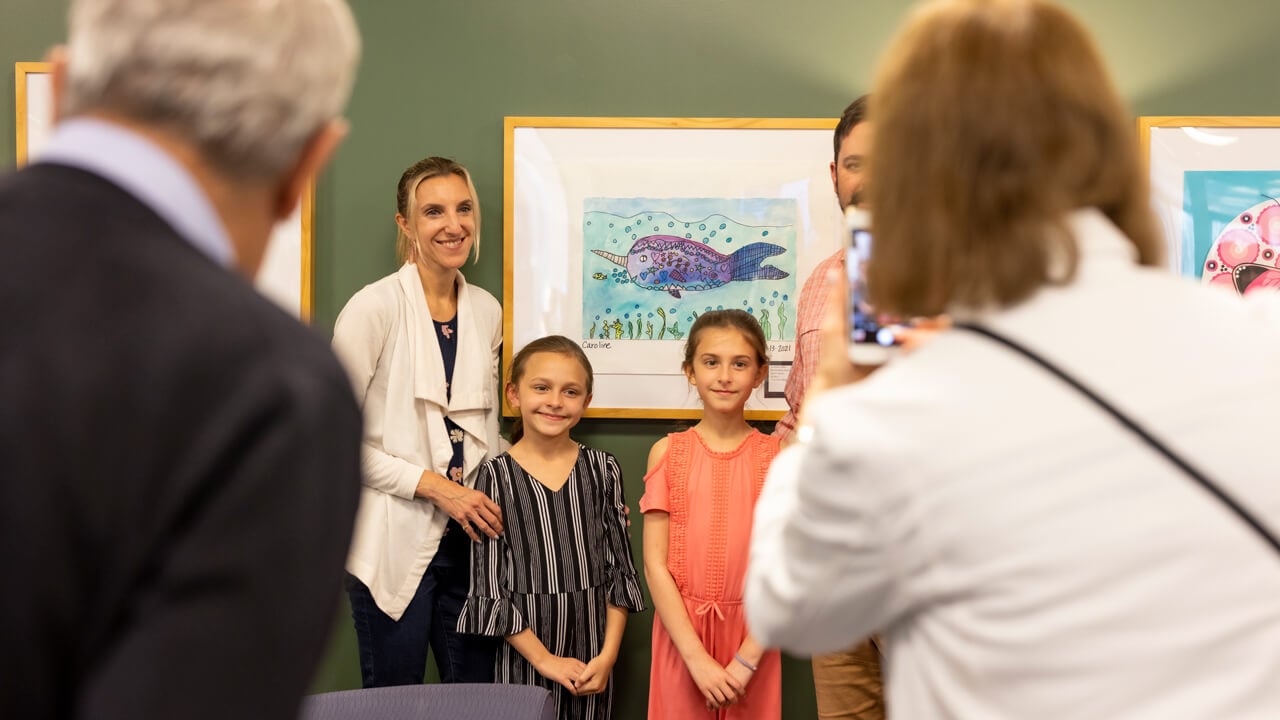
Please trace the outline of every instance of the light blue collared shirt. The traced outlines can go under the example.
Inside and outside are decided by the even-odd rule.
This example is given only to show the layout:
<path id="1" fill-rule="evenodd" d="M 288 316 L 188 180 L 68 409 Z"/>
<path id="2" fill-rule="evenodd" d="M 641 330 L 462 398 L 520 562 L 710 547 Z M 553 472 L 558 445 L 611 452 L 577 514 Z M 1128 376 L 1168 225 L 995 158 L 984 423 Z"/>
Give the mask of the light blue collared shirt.
<path id="1" fill-rule="evenodd" d="M 235 251 L 215 210 L 193 177 L 174 159 L 151 141 L 118 125 L 94 118 L 76 117 L 60 123 L 35 161 L 60 164 L 86 170 L 113 182 L 155 212 L 195 247 L 224 267 L 229 267 L 235 262 Z"/>

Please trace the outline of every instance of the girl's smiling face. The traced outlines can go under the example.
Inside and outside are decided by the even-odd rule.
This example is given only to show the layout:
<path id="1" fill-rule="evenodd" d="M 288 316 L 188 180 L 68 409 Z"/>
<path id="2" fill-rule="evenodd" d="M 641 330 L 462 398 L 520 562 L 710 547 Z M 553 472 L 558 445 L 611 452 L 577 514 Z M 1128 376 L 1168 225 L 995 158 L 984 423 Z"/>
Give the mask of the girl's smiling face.
<path id="1" fill-rule="evenodd" d="M 696 388 L 706 410 L 741 413 L 752 391 L 762 383 L 765 377 L 767 366 L 759 362 L 756 349 L 736 327 L 710 327 L 701 332 L 689 366 L 685 370 L 690 383 Z"/>
<path id="2" fill-rule="evenodd" d="M 539 352 L 529 357 L 518 383 L 507 383 L 506 392 L 509 405 L 520 412 L 525 436 L 536 434 L 545 437 L 555 437 L 565 434 L 579 422 L 591 398 L 587 390 L 588 384 L 587 371 L 574 356 L 556 352 Z"/>

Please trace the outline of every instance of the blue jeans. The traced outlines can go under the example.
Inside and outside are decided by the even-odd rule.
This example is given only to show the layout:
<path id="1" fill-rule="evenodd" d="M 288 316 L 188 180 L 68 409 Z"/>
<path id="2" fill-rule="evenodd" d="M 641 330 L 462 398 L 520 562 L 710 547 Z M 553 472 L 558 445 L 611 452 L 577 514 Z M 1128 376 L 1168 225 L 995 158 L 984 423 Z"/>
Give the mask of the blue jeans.
<path id="1" fill-rule="evenodd" d="M 432 650 L 443 682 L 493 683 L 496 648 L 502 639 L 457 633 L 457 621 L 469 589 L 469 567 L 467 563 L 456 564 L 438 555 L 428 567 L 413 598 L 398 622 L 377 608 L 368 588 L 359 580 L 348 573 L 345 584 L 350 601 L 359 650 L 362 679 L 364 688 L 423 683 L 429 645 Z"/>

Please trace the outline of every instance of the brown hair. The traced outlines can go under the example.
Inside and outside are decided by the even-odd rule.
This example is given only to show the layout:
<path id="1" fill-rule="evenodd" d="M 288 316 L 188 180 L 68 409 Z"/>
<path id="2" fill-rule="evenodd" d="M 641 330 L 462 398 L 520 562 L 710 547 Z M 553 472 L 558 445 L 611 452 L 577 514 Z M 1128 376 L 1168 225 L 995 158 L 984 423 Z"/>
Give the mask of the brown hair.
<path id="1" fill-rule="evenodd" d="M 509 385 L 517 385 L 523 377 L 530 358 L 539 353 L 552 353 L 570 356 L 578 361 L 586 373 L 586 390 L 588 397 L 593 391 L 593 370 L 589 359 L 579 345 L 569 338 L 559 335 L 551 335 L 531 341 L 514 355 L 509 371 Z M 513 422 L 510 441 L 513 445 L 523 437 L 523 424 L 522 417 L 517 415 Z"/>
<path id="2" fill-rule="evenodd" d="M 839 157 L 841 145 L 845 139 L 852 131 L 854 127 L 866 120 L 869 95 L 862 95 L 850 103 L 844 110 L 834 132 L 833 147 L 834 162 L 840 163 Z"/>
<path id="3" fill-rule="evenodd" d="M 756 318 L 748 312 L 738 309 L 708 311 L 698 317 L 690 329 L 685 345 L 682 369 L 687 373 L 691 370 L 701 334 L 706 330 L 712 328 L 737 329 L 755 350 L 758 363 L 763 366 L 768 363 L 767 343 L 760 325 Z"/>
<path id="4" fill-rule="evenodd" d="M 478 261 L 481 221 L 479 200 L 470 175 L 464 166 L 448 158 L 432 156 L 419 161 L 405 170 L 402 174 L 397 187 L 396 207 L 399 215 L 412 223 L 412 219 L 416 216 L 416 192 L 419 185 L 426 180 L 447 175 L 454 175 L 464 180 L 471 195 L 473 206 L 472 215 L 474 223 L 473 261 Z M 414 261 L 416 252 L 414 242 L 398 227 L 397 232 L 396 253 L 398 262 L 402 263 Z"/>
<path id="5" fill-rule="evenodd" d="M 1043 0 L 941 0 L 917 11 L 891 48 L 875 83 L 871 163 L 874 252 L 867 271 L 871 298 L 882 311 L 914 315 L 935 315 L 952 305 L 974 308 L 1010 305 L 1028 297 L 1043 285 L 1068 282 L 1075 274 L 1079 250 L 1064 224 L 1067 214 L 1078 208 L 1097 207 L 1132 241 L 1142 265 L 1156 265 L 1162 255 L 1132 124 L 1085 29 L 1069 13 Z"/>

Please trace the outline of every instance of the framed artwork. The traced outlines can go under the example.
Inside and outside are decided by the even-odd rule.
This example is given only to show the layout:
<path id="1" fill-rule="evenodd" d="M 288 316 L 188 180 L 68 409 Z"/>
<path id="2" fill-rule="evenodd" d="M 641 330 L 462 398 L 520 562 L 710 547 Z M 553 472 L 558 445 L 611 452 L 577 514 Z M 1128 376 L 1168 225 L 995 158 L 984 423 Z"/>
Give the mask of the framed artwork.
<path id="1" fill-rule="evenodd" d="M 1265 287 L 1280 288 L 1280 117 L 1140 117 L 1139 126 L 1140 142 L 1148 160 L 1154 205 L 1167 241 L 1169 266 L 1178 273 L 1243 294 Z"/>
<path id="2" fill-rule="evenodd" d="M 309 320 L 313 310 L 314 215 L 315 189 L 313 180 L 305 189 L 302 200 L 291 217 L 276 226 L 254 284 L 260 292 L 300 319 Z M 19 167 L 37 158 L 49 137 L 53 126 L 53 99 L 49 64 L 41 62 L 20 62 L 15 64 L 16 114 L 16 159 Z"/>
<path id="3" fill-rule="evenodd" d="M 509 367 L 513 353 L 537 337 L 558 333 L 579 342 L 592 362 L 596 382 L 588 417 L 697 418 L 701 402 L 681 371 L 685 337 L 696 316 L 709 310 L 738 308 L 753 314 L 767 335 L 771 370 L 745 406 L 751 420 L 777 420 L 786 409 L 783 391 L 794 353 L 796 308 L 801 290 L 813 267 L 842 247 L 843 224 L 829 174 L 835 119 L 734 119 L 506 117 L 504 153 L 504 362 Z"/>

